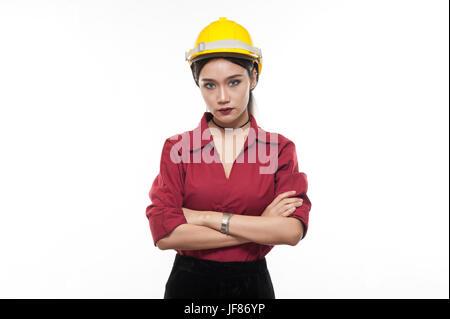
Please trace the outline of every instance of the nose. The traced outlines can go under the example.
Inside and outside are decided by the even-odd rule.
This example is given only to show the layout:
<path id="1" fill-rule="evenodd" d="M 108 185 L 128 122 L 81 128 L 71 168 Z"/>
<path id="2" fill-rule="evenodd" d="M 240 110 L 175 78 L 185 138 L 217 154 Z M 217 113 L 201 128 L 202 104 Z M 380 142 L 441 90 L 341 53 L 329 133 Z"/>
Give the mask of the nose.
<path id="1" fill-rule="evenodd" d="M 228 104 L 229 102 L 229 95 L 227 90 L 226 87 L 221 86 L 219 91 L 218 102 L 220 104 Z"/>

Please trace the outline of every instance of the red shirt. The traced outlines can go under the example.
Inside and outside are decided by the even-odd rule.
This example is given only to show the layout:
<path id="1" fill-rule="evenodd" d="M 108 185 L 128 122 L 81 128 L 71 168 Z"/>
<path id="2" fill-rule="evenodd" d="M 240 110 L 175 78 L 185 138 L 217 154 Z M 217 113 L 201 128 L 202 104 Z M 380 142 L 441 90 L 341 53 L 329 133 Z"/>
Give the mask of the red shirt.
<path id="1" fill-rule="evenodd" d="M 205 210 L 255 216 L 260 216 L 277 195 L 286 191 L 295 190 L 295 196 L 303 198 L 303 204 L 289 216 L 300 220 L 304 226 L 303 239 L 307 232 L 311 203 L 307 195 L 307 175 L 299 171 L 295 144 L 281 134 L 268 132 L 258 126 L 255 117 L 251 115 L 251 126 L 242 150 L 234 162 L 228 180 L 218 153 L 214 151 L 214 141 L 207 121 L 212 118 L 212 113 L 205 112 L 196 129 L 172 136 L 166 139 L 162 150 L 159 173 L 153 183 L 149 193 L 151 204 L 145 208 L 155 246 L 158 240 L 168 235 L 178 226 L 187 222 L 182 210 L 182 206 L 194 210 Z M 263 258 L 274 246 L 250 242 L 235 246 L 198 250 L 177 250 L 177 254 L 218 261 L 249 261 Z"/>

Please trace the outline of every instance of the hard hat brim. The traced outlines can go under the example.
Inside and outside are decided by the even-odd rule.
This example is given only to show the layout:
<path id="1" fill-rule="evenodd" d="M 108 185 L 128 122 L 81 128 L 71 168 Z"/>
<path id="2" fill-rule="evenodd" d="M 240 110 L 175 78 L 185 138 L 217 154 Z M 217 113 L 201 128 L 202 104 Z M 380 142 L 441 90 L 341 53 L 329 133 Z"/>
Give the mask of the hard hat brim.
<path id="1" fill-rule="evenodd" d="M 191 61 L 191 63 L 201 60 L 211 58 L 230 57 L 231 57 L 239 58 L 251 61 L 258 62 L 257 58 L 252 57 L 248 55 L 243 54 L 234 52 L 215 52 L 211 53 L 208 53 L 204 54 L 194 57 Z"/>

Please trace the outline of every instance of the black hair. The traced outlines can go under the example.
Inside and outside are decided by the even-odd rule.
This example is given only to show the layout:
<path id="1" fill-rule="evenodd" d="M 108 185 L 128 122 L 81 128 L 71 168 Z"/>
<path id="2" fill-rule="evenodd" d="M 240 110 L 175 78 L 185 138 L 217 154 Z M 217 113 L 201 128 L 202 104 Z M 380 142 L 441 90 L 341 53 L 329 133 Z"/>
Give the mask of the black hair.
<path id="1" fill-rule="evenodd" d="M 222 58 L 228 60 L 233 63 L 237 64 L 243 67 L 247 70 L 250 79 L 252 79 L 252 73 L 254 68 L 256 68 L 256 83 L 258 83 L 259 75 L 259 71 L 258 64 L 253 60 L 237 56 L 226 56 L 221 54 L 219 55 L 210 55 L 207 57 L 200 59 L 194 60 L 191 65 L 191 69 L 195 83 L 199 88 L 199 74 L 202 69 L 207 63 L 213 59 L 218 58 Z M 248 113 L 254 115 L 254 102 L 253 96 L 252 89 L 250 89 L 248 106 L 247 104 Z"/>

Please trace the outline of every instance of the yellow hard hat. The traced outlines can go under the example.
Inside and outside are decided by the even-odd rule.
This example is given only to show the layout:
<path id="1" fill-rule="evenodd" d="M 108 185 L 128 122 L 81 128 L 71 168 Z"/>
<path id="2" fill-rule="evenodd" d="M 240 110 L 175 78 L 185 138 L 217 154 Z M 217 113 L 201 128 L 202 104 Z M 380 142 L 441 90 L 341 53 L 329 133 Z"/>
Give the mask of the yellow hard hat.
<path id="1" fill-rule="evenodd" d="M 249 59 L 257 63 L 259 74 L 261 73 L 262 65 L 262 56 L 261 49 L 253 46 L 250 35 L 246 29 L 234 21 L 228 20 L 224 17 L 220 17 L 218 20 L 211 23 L 202 30 L 197 38 L 194 48 L 186 52 L 185 53 L 185 58 L 189 63 L 190 66 L 194 61 L 214 56 L 232 56 Z"/>

